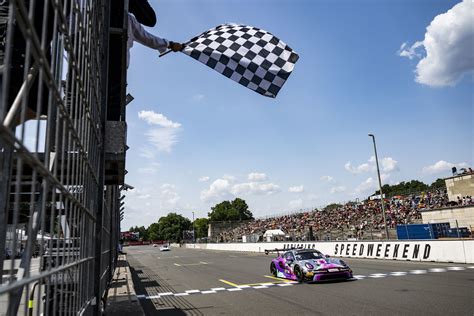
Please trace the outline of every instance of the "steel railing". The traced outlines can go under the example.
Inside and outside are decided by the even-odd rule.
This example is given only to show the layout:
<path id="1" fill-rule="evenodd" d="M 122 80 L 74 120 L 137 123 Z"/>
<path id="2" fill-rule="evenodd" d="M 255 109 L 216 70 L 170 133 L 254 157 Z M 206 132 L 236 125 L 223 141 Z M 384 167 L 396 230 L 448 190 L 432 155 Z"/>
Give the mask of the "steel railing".
<path id="1" fill-rule="evenodd" d="M 0 282 L 0 314 L 48 315 L 95 314 L 100 313 L 116 265 L 120 226 L 120 182 L 108 181 L 106 177 L 105 128 L 107 122 L 110 0 L 0 0 L 0 268 L 2 275 Z M 126 0 L 122 5 L 122 9 L 127 8 Z M 122 64 L 115 67 L 126 67 Z"/>

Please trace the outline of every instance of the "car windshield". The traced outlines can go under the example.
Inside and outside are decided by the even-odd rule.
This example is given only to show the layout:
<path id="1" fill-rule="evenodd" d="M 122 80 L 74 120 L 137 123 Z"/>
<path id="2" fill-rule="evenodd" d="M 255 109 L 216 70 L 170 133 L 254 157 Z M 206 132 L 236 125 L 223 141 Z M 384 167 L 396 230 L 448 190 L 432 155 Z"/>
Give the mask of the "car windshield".
<path id="1" fill-rule="evenodd" d="M 323 254 L 317 251 L 310 251 L 306 252 L 296 253 L 296 259 L 299 260 L 319 259 L 323 258 Z"/>

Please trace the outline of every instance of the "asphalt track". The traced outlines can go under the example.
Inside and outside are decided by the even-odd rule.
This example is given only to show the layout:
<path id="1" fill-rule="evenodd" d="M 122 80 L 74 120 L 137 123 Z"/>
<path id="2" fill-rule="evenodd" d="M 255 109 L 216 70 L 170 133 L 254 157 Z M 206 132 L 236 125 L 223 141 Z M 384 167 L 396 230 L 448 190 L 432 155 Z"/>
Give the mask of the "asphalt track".
<path id="1" fill-rule="evenodd" d="M 359 259 L 344 259 L 352 268 L 357 279 L 351 281 L 314 284 L 298 284 L 270 278 L 269 267 L 271 255 L 191 249 L 174 248 L 169 252 L 160 252 L 158 248 L 147 246 L 125 247 L 133 279 L 136 293 L 147 315 L 330 315 L 474 315 L 474 265 L 442 263 L 428 263 Z"/>

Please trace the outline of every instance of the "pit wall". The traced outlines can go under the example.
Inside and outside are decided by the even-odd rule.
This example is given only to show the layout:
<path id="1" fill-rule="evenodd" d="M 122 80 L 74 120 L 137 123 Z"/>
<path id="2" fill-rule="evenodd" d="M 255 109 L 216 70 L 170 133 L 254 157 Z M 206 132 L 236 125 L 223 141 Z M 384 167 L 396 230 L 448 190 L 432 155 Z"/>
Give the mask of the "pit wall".
<path id="1" fill-rule="evenodd" d="M 300 247 L 305 248 L 315 248 L 327 255 L 336 257 L 355 258 L 365 258 L 411 261 L 451 262 L 458 263 L 474 263 L 474 240 L 454 240 L 450 241 L 436 240 L 412 240 L 410 241 L 403 241 L 345 242 L 310 242 L 292 243 L 286 242 L 264 243 L 228 243 L 206 244 L 186 244 L 182 247 L 191 248 L 227 251 L 258 252 L 263 252 L 267 249 Z"/>

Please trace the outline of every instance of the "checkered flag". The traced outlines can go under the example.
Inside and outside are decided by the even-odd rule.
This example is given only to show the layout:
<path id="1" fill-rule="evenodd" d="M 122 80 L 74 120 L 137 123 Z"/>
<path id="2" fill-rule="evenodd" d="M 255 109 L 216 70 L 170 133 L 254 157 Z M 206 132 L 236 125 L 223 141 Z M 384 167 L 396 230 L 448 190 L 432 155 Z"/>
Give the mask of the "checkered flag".
<path id="1" fill-rule="evenodd" d="M 185 43 L 184 53 L 203 63 L 227 77 L 262 95 L 275 98 L 292 71 L 299 57 L 290 47 L 269 32 L 251 26 L 232 24 L 223 24 L 205 32 Z"/>

